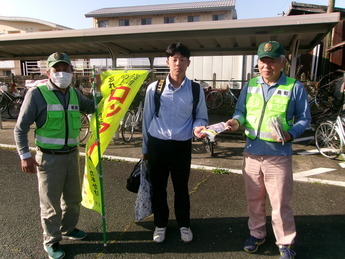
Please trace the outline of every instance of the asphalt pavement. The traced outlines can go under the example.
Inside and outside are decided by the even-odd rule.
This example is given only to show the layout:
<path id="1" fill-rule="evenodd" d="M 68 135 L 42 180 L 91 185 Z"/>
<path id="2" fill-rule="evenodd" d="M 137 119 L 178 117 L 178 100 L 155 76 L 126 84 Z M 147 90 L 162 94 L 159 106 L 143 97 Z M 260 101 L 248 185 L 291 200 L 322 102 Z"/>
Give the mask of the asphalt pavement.
<path id="1" fill-rule="evenodd" d="M 240 173 L 244 140 L 241 133 L 219 136 L 214 158 L 207 153 L 202 142 L 193 142 L 193 167 L 190 179 L 191 205 L 191 222 L 194 238 L 191 244 L 183 244 L 179 239 L 179 231 L 174 218 L 172 190 L 171 183 L 169 188 L 170 219 L 165 243 L 159 245 L 152 243 L 153 220 L 151 216 L 140 222 L 134 220 L 134 207 L 136 195 L 127 191 L 125 187 L 126 180 L 137 160 L 141 157 L 141 144 L 140 135 L 136 135 L 132 143 L 124 143 L 119 139 L 115 139 L 109 146 L 105 153 L 107 159 L 103 160 L 104 189 L 107 229 L 107 246 L 103 245 L 102 222 L 101 216 L 94 211 L 82 207 L 78 227 L 88 232 L 87 239 L 80 241 L 61 241 L 62 246 L 66 253 L 66 258 L 279 258 L 270 222 L 270 206 L 267 202 L 267 224 L 268 234 L 266 242 L 256 254 L 250 255 L 242 250 L 242 245 L 248 234 L 246 205 L 242 177 Z M 295 249 L 298 258 L 345 258 L 344 234 L 345 230 L 345 174 L 342 161 L 327 159 L 314 152 L 315 147 L 310 140 L 294 144 L 293 164 L 295 181 L 293 200 L 297 230 Z M 0 241 L 0 258 L 48 258 L 42 247 L 42 232 L 39 216 L 39 207 L 36 177 L 21 172 L 19 158 L 14 148 L 13 131 L 14 121 L 4 119 L 0 133 L 0 215 L 1 230 Z M 32 138 L 33 129 L 30 134 L 30 145 L 34 146 Z"/>

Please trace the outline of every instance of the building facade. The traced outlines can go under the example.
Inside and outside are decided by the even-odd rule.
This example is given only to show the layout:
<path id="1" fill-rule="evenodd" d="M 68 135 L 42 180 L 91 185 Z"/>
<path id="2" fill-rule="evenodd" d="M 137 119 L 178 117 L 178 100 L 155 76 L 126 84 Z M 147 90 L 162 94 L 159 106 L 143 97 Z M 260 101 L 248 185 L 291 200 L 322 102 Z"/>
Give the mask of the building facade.
<path id="1" fill-rule="evenodd" d="M 152 24 L 185 23 L 204 21 L 232 20 L 237 19 L 237 15 L 235 7 L 235 0 L 222 0 L 218 1 L 213 1 L 171 4 L 149 5 L 126 7 L 103 8 L 87 13 L 85 17 L 93 19 L 93 25 L 95 28 L 100 27 L 141 26 L 148 26 Z M 240 56 L 206 56 L 204 57 L 192 57 L 190 67 L 187 72 L 187 76 L 192 79 L 202 80 L 214 87 L 221 88 L 231 87 L 236 88 L 240 88 L 242 82 L 252 75 L 253 71 L 252 57 Z M 131 68 L 135 66 L 149 66 L 149 60 L 146 58 L 131 60 L 121 59 L 117 60 L 117 66 L 124 66 L 127 68 Z M 165 58 L 155 58 L 154 63 L 154 68 L 162 68 L 166 67 Z M 114 65 L 108 60 L 107 65 Z"/>
<path id="2" fill-rule="evenodd" d="M 92 18 L 94 27 L 108 27 L 127 26 L 148 25 L 153 24 L 176 23 L 224 20 L 228 20 L 237 19 L 237 16 L 235 8 L 235 0 L 221 0 L 217 1 L 195 2 L 190 3 L 170 4 L 149 5 L 126 7 L 103 8 L 87 13 L 84 17 Z"/>
<path id="3" fill-rule="evenodd" d="M 0 36 L 6 34 L 15 34 L 37 32 L 51 31 L 70 30 L 71 28 L 48 22 L 32 18 L 20 17 L 16 17 L 0 16 Z M 41 74 L 40 68 L 46 64 L 41 64 L 41 61 L 33 60 L 25 60 L 19 61 L 9 60 L 7 61 L 0 61 L 0 76 L 10 76 L 11 74 L 18 75 L 24 75 Z M 45 63 L 45 61 L 42 62 Z"/>

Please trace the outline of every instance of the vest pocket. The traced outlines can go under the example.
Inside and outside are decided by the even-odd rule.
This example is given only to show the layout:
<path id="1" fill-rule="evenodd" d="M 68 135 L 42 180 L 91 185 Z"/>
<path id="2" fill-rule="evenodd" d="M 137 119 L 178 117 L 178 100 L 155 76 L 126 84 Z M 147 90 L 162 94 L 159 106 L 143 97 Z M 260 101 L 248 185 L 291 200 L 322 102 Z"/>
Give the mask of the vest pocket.
<path id="1" fill-rule="evenodd" d="M 71 121 L 73 129 L 80 129 L 81 127 L 81 116 L 79 112 L 71 112 L 71 116 L 72 120 Z"/>
<path id="2" fill-rule="evenodd" d="M 62 125 L 63 115 L 61 111 L 57 112 L 53 112 L 49 111 L 47 115 L 47 127 L 51 129 L 60 129 Z"/>

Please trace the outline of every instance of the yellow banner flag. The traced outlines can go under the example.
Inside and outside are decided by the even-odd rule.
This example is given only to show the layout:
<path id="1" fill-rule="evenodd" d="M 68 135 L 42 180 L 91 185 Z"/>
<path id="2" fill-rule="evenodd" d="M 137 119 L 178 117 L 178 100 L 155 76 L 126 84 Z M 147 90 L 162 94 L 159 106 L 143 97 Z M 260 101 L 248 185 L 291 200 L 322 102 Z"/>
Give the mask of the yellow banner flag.
<path id="1" fill-rule="evenodd" d="M 100 191 L 101 186 L 99 177 L 101 172 L 98 172 L 97 167 L 99 163 L 99 151 L 102 156 L 104 152 L 119 126 L 120 122 L 147 76 L 150 71 L 136 70 L 131 70 L 127 71 L 109 71 L 103 72 L 101 76 L 102 80 L 101 91 L 103 97 L 98 105 L 99 133 L 99 141 L 97 138 L 96 116 L 92 116 L 90 124 L 91 129 L 91 133 L 86 146 L 85 169 L 82 192 L 82 205 L 87 208 L 92 209 L 101 213 L 102 209 L 102 205 Z"/>
<path id="2" fill-rule="evenodd" d="M 100 187 L 100 183 L 99 176 L 97 170 L 94 166 L 94 165 L 91 161 L 86 163 L 85 168 L 84 178 L 83 185 L 83 196 L 82 205 L 87 208 L 92 209 L 102 214 Z M 85 159 L 90 159 L 90 156 Z"/>

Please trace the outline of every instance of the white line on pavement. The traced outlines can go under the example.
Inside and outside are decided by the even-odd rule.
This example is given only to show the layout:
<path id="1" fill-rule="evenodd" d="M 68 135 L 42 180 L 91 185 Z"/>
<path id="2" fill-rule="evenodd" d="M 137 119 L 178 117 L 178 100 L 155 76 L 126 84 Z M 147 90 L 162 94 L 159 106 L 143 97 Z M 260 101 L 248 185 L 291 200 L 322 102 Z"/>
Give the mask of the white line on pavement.
<path id="1" fill-rule="evenodd" d="M 314 183 L 319 183 L 323 184 L 332 185 L 336 186 L 345 187 L 345 182 L 338 181 L 334 181 L 328 180 L 312 178 L 304 177 L 303 178 L 299 178 L 295 181 L 303 182 Z"/>
<path id="2" fill-rule="evenodd" d="M 332 171 L 334 171 L 337 169 L 327 168 L 316 168 L 306 171 L 295 173 L 293 174 L 294 180 L 296 180 L 300 178 L 303 178 L 307 176 L 315 175 L 325 173 Z"/>
<path id="3" fill-rule="evenodd" d="M 212 171 L 213 170 L 223 170 L 227 171 L 231 173 L 240 174 L 242 174 L 242 170 L 234 169 L 225 168 L 215 167 L 200 165 L 196 165 L 192 164 L 191 167 L 191 168 L 195 169 L 208 170 Z"/>
<path id="4" fill-rule="evenodd" d="M 314 150 L 306 150 L 302 152 L 298 152 L 299 155 L 310 155 L 319 154 L 319 151 L 316 149 L 312 149 Z"/>
<path id="5" fill-rule="evenodd" d="M 313 140 L 314 138 L 314 136 L 307 136 L 309 137 L 305 137 L 294 139 L 293 142 L 294 143 L 305 141 L 309 140 Z"/>
<path id="6" fill-rule="evenodd" d="M 317 183 L 339 186 L 345 187 L 345 182 L 337 181 L 326 180 L 306 177 L 307 176 L 315 175 L 325 173 L 336 170 L 337 169 L 325 168 L 316 168 L 314 169 L 297 173 L 294 173 L 294 180 L 302 182 Z M 190 167 L 194 169 L 213 170 L 217 169 L 229 171 L 230 173 L 241 174 L 242 174 L 242 170 L 214 167 L 209 166 L 197 165 L 192 164 Z M 139 161 L 139 158 L 135 158 L 123 157 L 107 155 L 104 155 L 101 157 L 106 158 L 112 160 L 119 160 L 131 162 L 135 162 Z M 15 145 L 0 144 L 0 147 L 15 149 L 17 149 Z M 82 156 L 86 156 L 84 152 L 80 152 L 81 157 Z M 30 147 L 30 150 L 36 150 L 36 148 L 34 148 Z"/>

